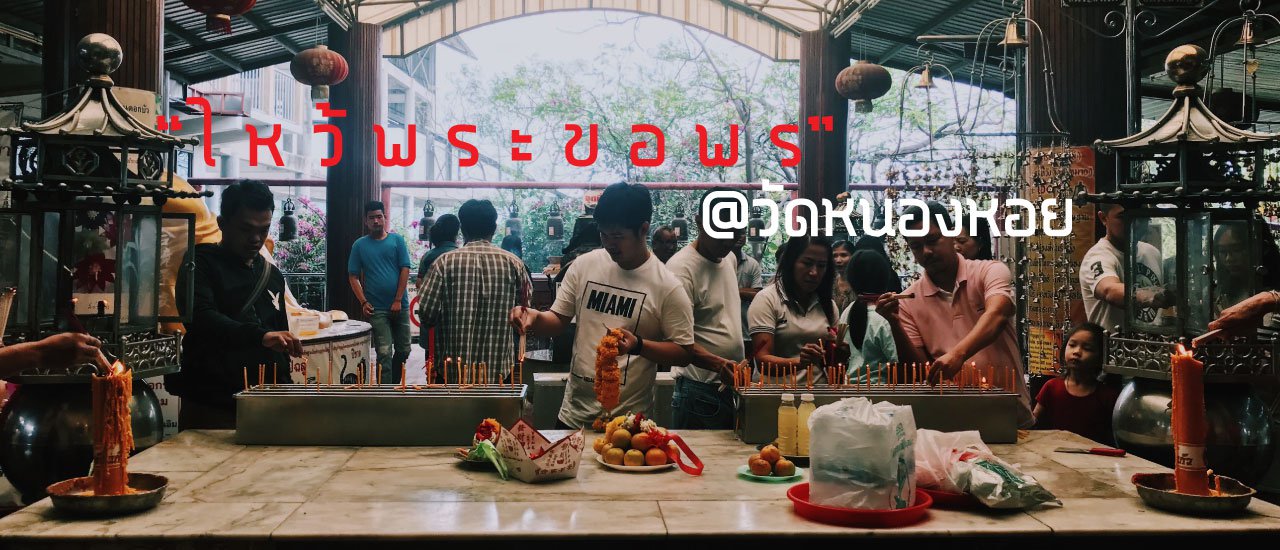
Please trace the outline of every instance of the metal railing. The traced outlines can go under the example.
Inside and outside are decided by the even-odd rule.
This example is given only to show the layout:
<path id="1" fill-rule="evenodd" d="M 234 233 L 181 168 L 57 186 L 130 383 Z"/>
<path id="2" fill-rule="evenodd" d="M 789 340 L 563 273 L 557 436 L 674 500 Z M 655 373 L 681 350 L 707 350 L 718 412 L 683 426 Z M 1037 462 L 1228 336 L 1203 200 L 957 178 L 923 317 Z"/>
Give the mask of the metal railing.
<path id="1" fill-rule="evenodd" d="M 301 305 L 306 308 L 321 311 L 328 311 L 326 284 L 326 273 L 285 273 L 284 277 L 291 292 Z"/>

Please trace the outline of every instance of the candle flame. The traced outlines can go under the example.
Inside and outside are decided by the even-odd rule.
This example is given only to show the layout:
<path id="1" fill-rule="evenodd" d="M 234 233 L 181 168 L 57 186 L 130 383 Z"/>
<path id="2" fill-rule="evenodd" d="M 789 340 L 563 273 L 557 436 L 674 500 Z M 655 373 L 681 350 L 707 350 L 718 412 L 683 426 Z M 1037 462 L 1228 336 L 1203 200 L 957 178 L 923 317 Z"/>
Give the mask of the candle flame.
<path id="1" fill-rule="evenodd" d="M 120 360 L 116 360 L 111 366 L 111 375 L 119 375 L 124 373 L 126 369 L 124 365 Z"/>
<path id="2" fill-rule="evenodd" d="M 1177 356 L 1192 357 L 1193 353 L 1187 349 L 1183 344 L 1177 344 L 1177 350 L 1174 355 Z"/>

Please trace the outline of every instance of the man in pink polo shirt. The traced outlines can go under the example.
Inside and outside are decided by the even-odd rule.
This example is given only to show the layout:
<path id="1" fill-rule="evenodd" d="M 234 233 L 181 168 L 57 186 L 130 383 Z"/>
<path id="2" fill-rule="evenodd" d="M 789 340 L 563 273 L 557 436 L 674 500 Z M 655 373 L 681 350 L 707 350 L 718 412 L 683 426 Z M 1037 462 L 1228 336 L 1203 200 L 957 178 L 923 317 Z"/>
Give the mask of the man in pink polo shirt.
<path id="1" fill-rule="evenodd" d="M 1033 422 L 1023 368 L 1022 354 L 1018 347 L 1013 319 L 1015 312 L 1011 272 L 1002 262 L 965 259 L 956 252 L 952 238 L 941 235 L 940 223 L 952 228 L 951 216 L 941 204 L 930 202 L 927 212 L 919 207 L 908 208 L 902 215 L 913 220 L 907 222 L 907 229 L 919 229 L 926 214 L 930 217 L 929 232 L 921 237 L 905 237 L 915 260 L 924 270 L 924 275 L 903 293 L 914 297 L 898 300 L 892 293 L 883 295 L 877 302 L 877 311 L 889 321 L 902 362 L 933 362 L 927 376 L 932 383 L 955 377 L 965 364 L 972 362 L 983 368 L 990 366 L 1012 369 L 1022 405 L 1019 412 L 1019 424 L 1029 428 Z"/>

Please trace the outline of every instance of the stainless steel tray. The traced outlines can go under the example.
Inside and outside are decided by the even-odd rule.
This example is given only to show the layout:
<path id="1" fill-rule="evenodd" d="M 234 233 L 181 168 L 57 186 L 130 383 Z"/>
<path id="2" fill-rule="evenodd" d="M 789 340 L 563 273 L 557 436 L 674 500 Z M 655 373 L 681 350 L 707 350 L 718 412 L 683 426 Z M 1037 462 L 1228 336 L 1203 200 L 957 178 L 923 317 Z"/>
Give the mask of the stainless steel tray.
<path id="1" fill-rule="evenodd" d="M 236 442 L 242 444 L 277 445 L 358 446 L 470 446 L 477 425 L 486 418 L 495 418 L 505 426 L 511 426 L 521 415 L 527 390 L 525 385 L 471 387 L 461 388 L 456 385 L 402 389 L 397 385 L 384 384 L 376 386 L 346 387 L 335 385 L 287 385 L 254 387 L 236 395 L 237 417 Z"/>

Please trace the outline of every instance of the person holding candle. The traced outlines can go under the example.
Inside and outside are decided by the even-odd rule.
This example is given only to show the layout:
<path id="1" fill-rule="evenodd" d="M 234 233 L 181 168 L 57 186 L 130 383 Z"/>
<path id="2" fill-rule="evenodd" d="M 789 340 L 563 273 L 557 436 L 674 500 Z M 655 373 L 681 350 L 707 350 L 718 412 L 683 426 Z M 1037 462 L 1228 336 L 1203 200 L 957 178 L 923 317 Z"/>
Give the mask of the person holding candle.
<path id="1" fill-rule="evenodd" d="M 182 371 L 165 376 L 166 389 L 182 398 L 179 420 L 179 429 L 230 429 L 235 427 L 235 405 L 233 396 L 244 389 L 244 370 L 262 365 L 271 370 L 268 379 L 290 380 L 290 356 L 302 356 L 302 342 L 289 331 L 285 307 L 285 283 L 282 273 L 261 255 L 260 251 L 268 235 L 275 206 L 273 195 L 266 185 L 256 181 L 242 181 L 229 186 L 223 191 L 218 223 L 223 236 L 218 244 L 198 244 L 194 253 L 194 298 L 192 303 L 178 302 L 179 310 L 192 316 L 182 347 Z"/>
<path id="2" fill-rule="evenodd" d="M 832 243 L 824 237 L 798 236 L 789 239 L 780 258 L 774 282 L 758 293 L 749 310 L 748 316 L 751 344 L 757 363 L 768 368 L 797 371 L 796 384 L 814 384 L 826 379 L 825 367 L 844 363 L 843 357 L 832 360 L 830 349 L 824 349 L 822 342 L 831 342 L 837 321 L 835 303 L 832 298 L 834 273 Z M 841 345 L 841 356 L 848 351 Z"/>
<path id="3" fill-rule="evenodd" d="M 1011 272 L 1002 262 L 965 259 L 957 253 L 953 239 L 942 234 L 942 227 L 954 227 L 949 211 L 939 203 L 929 202 L 925 207 L 913 206 L 903 211 L 901 223 L 909 231 L 920 231 L 926 226 L 929 230 L 921 236 L 905 236 L 914 259 L 924 270 L 923 275 L 904 292 L 912 298 L 905 299 L 887 292 L 877 300 L 877 311 L 890 322 L 900 359 L 905 362 L 932 363 L 926 375 L 929 382 L 935 384 L 955 378 L 966 364 L 991 365 L 999 369 L 1012 369 L 1012 387 L 1020 396 L 1019 425 L 1030 428 L 1033 423 L 1021 352 L 1018 346 L 1013 319 L 1015 311 Z"/>
<path id="4" fill-rule="evenodd" d="M 0 346 L 0 378 L 11 377 L 29 368 L 60 368 L 99 362 L 101 343 L 96 337 L 81 333 L 68 332 L 49 336 L 39 341 L 20 343 L 7 346 Z"/>
<path id="5" fill-rule="evenodd" d="M 564 279 L 550 311 L 535 311 L 520 305 L 510 311 L 510 322 L 519 332 L 541 336 L 559 336 L 575 317 L 577 324 L 570 374 L 558 418 L 557 427 L 573 429 L 589 426 L 602 416 L 632 412 L 651 413 L 657 365 L 688 365 L 694 341 L 692 307 L 681 283 L 645 245 L 652 216 L 652 199 L 644 185 L 623 183 L 612 184 L 603 191 L 594 213 L 603 247 L 577 257 Z M 594 387 L 596 347 L 610 329 L 620 329 L 618 365 L 621 372 L 619 406 L 606 412 L 597 401 Z"/>
<path id="6" fill-rule="evenodd" d="M 1102 366 L 1106 335 L 1099 325 L 1085 322 L 1068 332 L 1060 350 L 1062 375 L 1048 380 L 1038 393 L 1033 414 L 1038 429 L 1067 430 L 1105 445 L 1115 445 L 1112 430 L 1112 414 L 1120 389 L 1102 380 Z"/>
<path id="7" fill-rule="evenodd" d="M 466 363 L 485 366 L 495 370 L 491 374 L 505 380 L 513 373 L 515 364 L 523 358 L 516 357 L 514 334 L 507 323 L 510 310 L 517 306 L 527 306 L 531 290 L 531 282 L 523 262 L 513 254 L 491 244 L 497 229 L 497 212 L 491 201 L 471 199 L 465 202 L 458 210 L 458 218 L 465 243 L 463 247 L 439 257 L 429 270 L 419 290 L 420 314 L 423 330 L 431 327 L 437 330 L 435 357 L 439 368 L 444 357 L 461 357 Z M 436 381 L 457 383 L 457 380 L 432 380 Z M 446 368 L 437 370 L 447 377 Z"/>
<path id="8" fill-rule="evenodd" d="M 719 239 L 711 237 L 708 230 L 710 221 L 701 213 L 717 211 L 707 202 L 720 203 L 730 200 L 712 198 L 712 193 L 729 192 L 728 188 L 716 187 L 703 194 L 702 203 L 695 218 L 700 230 L 696 239 L 678 252 L 666 263 L 667 267 L 680 281 L 692 304 L 694 344 L 691 348 L 692 360 L 687 366 L 672 366 L 675 385 L 672 401 L 673 429 L 732 429 L 734 425 L 734 393 L 730 385 L 733 366 L 744 358 L 742 327 L 737 314 L 741 311 L 736 260 L 732 255 L 738 231 L 731 238 Z"/>
<path id="9" fill-rule="evenodd" d="M 849 382 L 856 384 L 883 383 L 886 365 L 899 361 L 891 327 L 886 319 L 874 311 L 875 299 L 886 293 L 893 293 L 900 287 L 899 278 L 886 256 L 869 250 L 857 250 L 851 256 L 843 273 L 856 300 L 841 313 L 842 322 L 849 327 L 844 337 L 850 353 L 846 369 L 846 375 Z"/>

